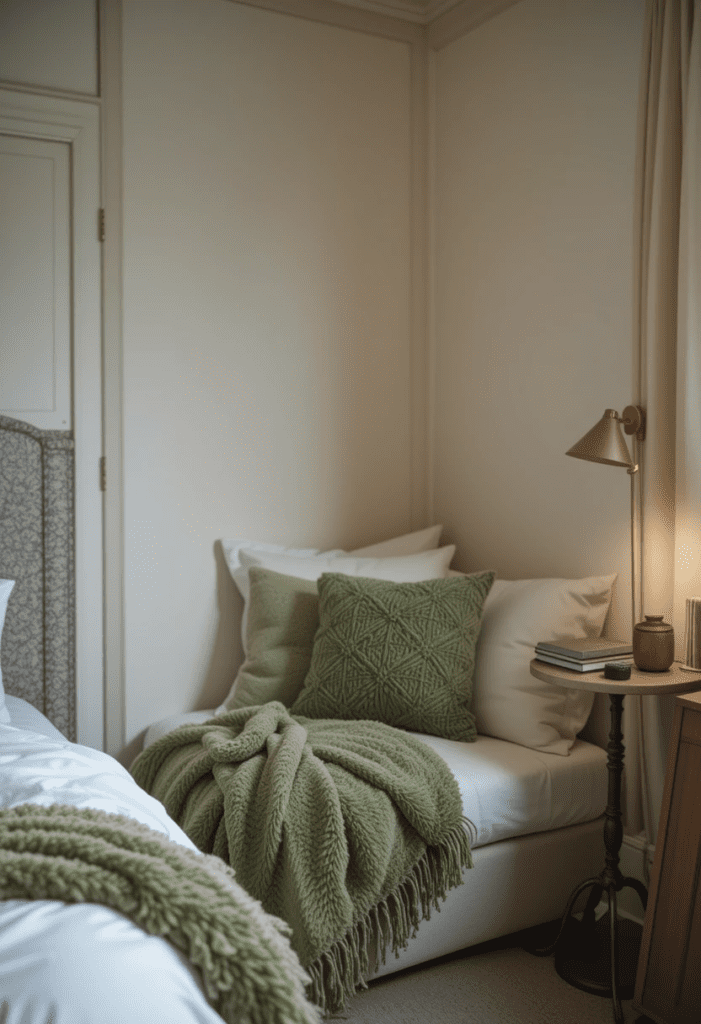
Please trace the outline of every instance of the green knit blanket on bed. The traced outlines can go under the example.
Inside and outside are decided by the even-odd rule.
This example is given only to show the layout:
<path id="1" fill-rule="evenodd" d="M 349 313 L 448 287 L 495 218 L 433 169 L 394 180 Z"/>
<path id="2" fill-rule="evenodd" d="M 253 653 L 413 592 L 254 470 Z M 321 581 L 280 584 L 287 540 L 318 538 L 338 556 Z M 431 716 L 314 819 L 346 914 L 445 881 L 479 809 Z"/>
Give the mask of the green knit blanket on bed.
<path id="1" fill-rule="evenodd" d="M 280 702 L 230 711 L 201 725 L 185 725 L 161 738 L 139 755 L 130 770 L 137 782 L 163 804 L 200 850 L 220 856 L 235 869 L 237 880 L 269 911 L 292 927 L 292 945 L 312 980 L 309 998 L 327 1012 L 342 1011 L 346 998 L 365 985 L 372 960 L 384 962 L 386 948 L 399 951 L 450 888 L 462 883 L 462 866 L 473 866 L 457 782 L 441 758 L 421 741 L 400 730 L 374 721 L 317 720 L 292 716 Z"/>
<path id="2" fill-rule="evenodd" d="M 227 1024 L 319 1024 L 319 1012 L 306 1001 L 305 988 L 309 981 L 289 943 L 289 925 L 270 916 L 234 879 L 234 872 L 218 858 L 196 853 L 142 824 L 124 816 L 64 805 L 45 807 L 26 804 L 0 811 L 0 899 L 41 899 L 104 904 L 131 918 L 143 931 L 169 939 L 200 969 L 208 998 Z"/>

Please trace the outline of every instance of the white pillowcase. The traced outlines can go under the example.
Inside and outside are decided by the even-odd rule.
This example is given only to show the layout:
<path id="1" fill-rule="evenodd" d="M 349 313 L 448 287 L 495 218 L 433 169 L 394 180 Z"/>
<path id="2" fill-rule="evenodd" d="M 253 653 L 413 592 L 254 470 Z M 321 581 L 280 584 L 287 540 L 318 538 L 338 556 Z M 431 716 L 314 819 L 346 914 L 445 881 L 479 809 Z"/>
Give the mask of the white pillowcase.
<path id="1" fill-rule="evenodd" d="M 436 549 L 439 545 L 442 528 L 441 524 L 430 527 L 368 546 L 352 550 L 348 554 L 364 557 L 393 557 L 409 555 Z"/>
<path id="2" fill-rule="evenodd" d="M 248 576 L 248 567 L 241 566 L 240 553 L 244 548 L 250 553 L 277 554 L 302 559 L 313 557 L 322 554 L 319 548 L 289 548 L 279 545 L 242 539 L 223 539 L 221 542 L 225 559 L 231 575 L 244 600 L 244 605 L 241 623 L 241 638 L 244 655 L 247 656 L 247 607 L 249 591 Z M 442 529 L 440 524 L 349 552 L 338 549 L 323 552 L 325 558 L 350 555 L 376 557 L 392 557 L 405 556 L 437 549 Z M 296 569 L 286 574 L 300 578 L 315 579 L 319 577 L 302 575 Z"/>
<path id="3" fill-rule="evenodd" d="M 344 555 L 322 554 L 303 559 L 288 555 L 280 555 L 242 549 L 239 553 L 241 564 L 244 569 L 257 566 L 300 579 L 317 580 L 324 572 L 335 572 L 351 576 L 366 577 L 397 582 L 416 582 L 447 576 L 450 564 L 455 552 L 455 545 L 450 545 L 431 551 L 396 557 L 359 557 L 353 554 Z"/>
<path id="4" fill-rule="evenodd" d="M 8 602 L 16 581 L 10 580 L 0 579 L 0 645 L 2 635 Z M 2 679 L 2 671 L 0 666 L 0 724 L 9 724 L 11 720 L 10 715 L 5 703 L 5 697 Z"/>
<path id="5" fill-rule="evenodd" d="M 615 575 L 578 579 L 539 579 L 511 581 L 495 580 L 485 602 L 477 646 L 473 690 L 473 708 L 478 732 L 538 750 L 567 755 L 577 735 L 585 725 L 592 707 L 595 694 L 540 681 L 530 674 L 529 664 L 534 656 L 535 645 L 541 641 L 558 641 L 599 637 L 610 605 Z"/>

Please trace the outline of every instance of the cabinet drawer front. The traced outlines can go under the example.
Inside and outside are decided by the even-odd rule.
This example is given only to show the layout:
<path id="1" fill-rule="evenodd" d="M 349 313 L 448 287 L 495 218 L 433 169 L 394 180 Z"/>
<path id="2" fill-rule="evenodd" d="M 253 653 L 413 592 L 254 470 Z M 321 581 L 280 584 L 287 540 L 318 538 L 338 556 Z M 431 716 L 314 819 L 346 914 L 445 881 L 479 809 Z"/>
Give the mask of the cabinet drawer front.
<path id="1" fill-rule="evenodd" d="M 643 1005 L 656 1019 L 683 1024 L 696 1024 L 701 1018 L 701 988 L 699 984 L 701 965 L 701 908 L 698 897 L 698 879 L 701 862 L 701 801 L 698 796 L 701 779 L 701 714 L 684 710 L 666 837 L 660 837 L 664 844 L 651 941 L 643 994 Z"/>
<path id="2" fill-rule="evenodd" d="M 681 743 L 691 743 L 701 746 L 701 712 L 688 709 L 684 709 L 682 721 L 681 738 Z"/>

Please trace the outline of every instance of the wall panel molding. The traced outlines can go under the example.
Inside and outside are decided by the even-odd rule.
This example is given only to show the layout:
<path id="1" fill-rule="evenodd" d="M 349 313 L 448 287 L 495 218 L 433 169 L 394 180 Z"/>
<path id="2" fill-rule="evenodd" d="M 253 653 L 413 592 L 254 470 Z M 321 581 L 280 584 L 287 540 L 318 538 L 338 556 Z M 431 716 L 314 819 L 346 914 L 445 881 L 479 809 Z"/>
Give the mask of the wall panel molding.
<path id="1" fill-rule="evenodd" d="M 2 325 L 0 392 L 0 414 L 27 422 L 43 430 L 68 430 L 72 429 L 71 362 L 71 245 L 70 144 L 63 140 L 29 137 L 19 135 L 22 117 L 6 119 L 0 115 L 0 127 L 8 124 L 8 135 L 2 130 L 0 160 L 3 236 L 0 263 L 7 289 L 0 318 Z"/>
<path id="2" fill-rule="evenodd" d="M 422 40 L 425 32 L 424 26 L 402 18 L 379 14 L 363 8 L 337 3 L 332 0 L 229 0 L 232 2 L 255 7 L 277 13 L 405 42 L 412 43 Z"/>
<path id="3" fill-rule="evenodd" d="M 521 0 L 405 0 L 315 0 L 230 0 L 230 1 L 367 33 L 414 43 L 426 34 L 430 49 L 440 49 Z"/>
<path id="4" fill-rule="evenodd" d="M 430 49 L 439 50 L 448 45 L 475 28 L 506 10 L 521 0 L 481 0 L 477 3 L 467 0 L 463 0 L 459 4 L 432 20 L 428 26 L 428 44 Z"/>

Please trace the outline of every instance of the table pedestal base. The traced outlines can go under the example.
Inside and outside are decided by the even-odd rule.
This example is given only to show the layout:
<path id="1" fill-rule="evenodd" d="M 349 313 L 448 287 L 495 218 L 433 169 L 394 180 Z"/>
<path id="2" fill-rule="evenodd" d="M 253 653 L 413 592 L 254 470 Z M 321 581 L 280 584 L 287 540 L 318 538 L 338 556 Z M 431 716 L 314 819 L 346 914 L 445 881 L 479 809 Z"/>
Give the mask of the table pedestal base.
<path id="1" fill-rule="evenodd" d="M 618 865 L 623 836 L 621 805 L 621 783 L 624 759 L 621 725 L 624 695 L 612 693 L 610 697 L 611 727 L 609 735 L 607 767 L 609 783 L 604 829 L 605 865 L 600 875 L 582 882 L 571 895 L 556 938 L 548 947 L 530 950 L 540 956 L 555 952 L 557 973 L 574 986 L 589 992 L 612 998 L 614 1024 L 622 1024 L 621 998 L 632 998 L 642 929 L 626 919 L 619 919 L 617 912 L 617 894 L 624 888 L 630 887 L 638 894 L 644 910 L 647 906 L 648 890 L 639 880 L 623 876 Z M 589 894 L 581 922 L 571 917 L 576 902 L 589 889 Z M 594 911 L 605 893 L 608 901 L 608 911 L 597 923 Z"/>
<path id="2" fill-rule="evenodd" d="M 555 969 L 560 976 L 571 985 L 589 993 L 608 998 L 613 996 L 611 981 L 610 912 L 606 912 L 592 927 L 572 918 L 568 922 L 555 956 Z M 642 934 L 642 926 L 628 919 L 619 918 L 616 924 L 617 932 L 617 971 L 618 977 L 617 994 L 619 999 L 629 999 L 633 997 L 637 965 Z"/>

